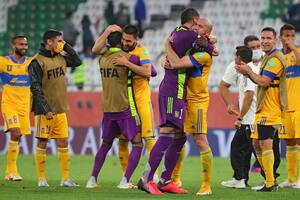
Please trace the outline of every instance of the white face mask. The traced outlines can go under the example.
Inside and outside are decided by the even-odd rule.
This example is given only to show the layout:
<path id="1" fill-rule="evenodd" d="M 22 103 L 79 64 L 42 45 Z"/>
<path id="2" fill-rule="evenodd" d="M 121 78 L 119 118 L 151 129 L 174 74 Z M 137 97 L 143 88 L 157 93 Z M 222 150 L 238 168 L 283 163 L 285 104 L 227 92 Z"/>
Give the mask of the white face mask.
<path id="1" fill-rule="evenodd" d="M 260 49 L 257 49 L 252 51 L 253 52 L 252 59 L 253 61 L 257 61 L 262 60 L 260 59 L 264 56 L 264 52 Z"/>

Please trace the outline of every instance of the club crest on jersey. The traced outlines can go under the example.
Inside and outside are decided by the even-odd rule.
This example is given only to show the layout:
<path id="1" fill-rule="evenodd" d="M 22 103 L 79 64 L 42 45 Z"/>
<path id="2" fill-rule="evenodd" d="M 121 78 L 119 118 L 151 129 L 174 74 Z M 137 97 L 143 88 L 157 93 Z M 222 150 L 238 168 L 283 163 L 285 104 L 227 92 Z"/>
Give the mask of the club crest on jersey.
<path id="1" fill-rule="evenodd" d="M 65 73 L 62 67 L 58 67 L 53 69 L 47 70 L 47 78 L 48 80 L 56 78 L 59 78 L 61 76 L 65 76 Z"/>
<path id="2" fill-rule="evenodd" d="M 12 71 L 12 65 L 7 65 L 7 71 Z"/>

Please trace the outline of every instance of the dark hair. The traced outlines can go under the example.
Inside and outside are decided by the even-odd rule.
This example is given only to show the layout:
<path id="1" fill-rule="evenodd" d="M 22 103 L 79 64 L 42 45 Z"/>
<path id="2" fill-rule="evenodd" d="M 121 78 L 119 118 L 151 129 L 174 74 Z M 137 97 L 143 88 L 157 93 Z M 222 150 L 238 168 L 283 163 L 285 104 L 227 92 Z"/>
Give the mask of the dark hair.
<path id="1" fill-rule="evenodd" d="M 195 18 L 200 17 L 200 16 L 197 10 L 193 8 L 188 8 L 184 10 L 181 14 L 181 25 L 182 25 L 194 19 Z"/>
<path id="2" fill-rule="evenodd" d="M 57 37 L 57 36 L 61 36 L 62 34 L 62 33 L 56 30 L 53 29 L 49 29 L 51 30 L 46 31 L 43 36 L 43 42 L 46 43 L 48 39 L 53 39 Z"/>
<path id="3" fill-rule="evenodd" d="M 27 38 L 23 35 L 18 35 L 11 38 L 11 43 L 12 45 L 15 41 L 16 40 L 20 38 Z"/>
<path id="4" fill-rule="evenodd" d="M 245 37 L 244 40 L 244 46 L 248 46 L 248 43 L 252 41 L 259 41 L 259 38 L 257 36 L 253 35 L 249 35 Z"/>
<path id="5" fill-rule="evenodd" d="M 240 56 L 242 61 L 246 63 L 248 63 L 252 61 L 252 52 L 251 48 L 250 48 L 246 46 L 240 46 L 236 47 L 236 55 Z"/>
<path id="6" fill-rule="evenodd" d="M 261 32 L 268 31 L 272 32 L 274 36 L 274 38 L 276 38 L 276 34 L 277 36 L 275 29 L 271 27 L 266 27 L 262 29 Z"/>
<path id="7" fill-rule="evenodd" d="M 122 34 L 122 32 L 118 31 L 117 31 L 110 33 L 110 35 L 108 37 L 108 44 L 112 47 L 116 47 L 116 46 L 121 44 Z"/>
<path id="8" fill-rule="evenodd" d="M 295 27 L 293 25 L 289 24 L 284 24 L 280 29 L 280 36 L 282 36 L 283 35 L 283 31 L 288 30 L 294 30 L 295 32 Z"/>
<path id="9" fill-rule="evenodd" d="M 124 33 L 131 35 L 135 35 L 133 36 L 138 37 L 139 33 L 139 29 L 136 27 L 138 26 L 130 25 L 131 24 L 127 25 L 123 28 Z"/>

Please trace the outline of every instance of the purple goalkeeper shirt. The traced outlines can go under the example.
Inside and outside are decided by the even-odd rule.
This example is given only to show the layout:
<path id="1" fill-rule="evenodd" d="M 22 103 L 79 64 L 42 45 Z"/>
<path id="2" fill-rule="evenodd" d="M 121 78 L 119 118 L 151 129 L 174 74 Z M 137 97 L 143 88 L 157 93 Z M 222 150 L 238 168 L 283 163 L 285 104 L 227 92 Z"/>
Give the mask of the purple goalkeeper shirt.
<path id="1" fill-rule="evenodd" d="M 163 79 L 160 85 L 159 91 L 160 95 L 177 97 L 179 99 L 185 99 L 186 93 L 186 83 L 187 81 L 186 70 L 184 69 L 173 70 L 165 69 L 165 74 Z M 189 30 L 185 27 L 181 26 L 176 28 L 175 29 L 171 34 L 173 35 L 173 39 L 172 46 L 177 55 L 181 58 L 186 55 L 189 50 L 191 49 L 194 42 L 197 39 L 198 35 L 196 32 Z"/>

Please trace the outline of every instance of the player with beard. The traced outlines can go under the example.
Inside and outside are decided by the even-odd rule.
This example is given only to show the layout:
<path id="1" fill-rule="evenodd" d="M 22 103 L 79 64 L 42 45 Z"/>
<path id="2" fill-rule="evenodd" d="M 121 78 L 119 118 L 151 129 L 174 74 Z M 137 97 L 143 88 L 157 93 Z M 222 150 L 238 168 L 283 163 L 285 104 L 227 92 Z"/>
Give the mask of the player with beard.
<path id="1" fill-rule="evenodd" d="M 125 66 L 132 70 L 135 74 L 133 76 L 133 85 L 134 95 L 136 103 L 138 113 L 140 117 L 141 123 L 141 129 L 142 137 L 145 142 L 147 151 L 149 155 L 155 143 L 153 128 L 153 118 L 151 100 L 151 92 L 149 84 L 149 80 L 150 76 L 155 76 L 156 72 L 154 68 L 151 64 L 151 57 L 146 47 L 140 44 L 138 36 L 139 35 L 139 31 L 136 26 L 128 25 L 124 27 L 122 35 L 122 50 L 130 54 L 138 57 L 140 61 L 139 65 L 133 63 L 129 61 L 126 57 L 122 55 L 117 56 L 113 59 L 114 65 L 120 65 Z M 102 50 L 109 34 L 115 31 L 121 31 L 122 29 L 116 25 L 110 25 L 105 31 L 98 39 L 95 44 L 92 50 L 95 54 L 100 54 L 106 51 L 102 51 Z M 119 139 L 119 156 L 120 162 L 123 172 L 125 172 L 128 162 L 129 155 L 128 142 L 122 135 Z M 122 188 L 127 185 L 125 177 L 123 177 L 118 187 Z"/>
<path id="2" fill-rule="evenodd" d="M 19 35 L 12 38 L 11 45 L 13 50 L 11 55 L 4 57 L 0 56 L 0 75 L 3 86 L 1 106 L 4 123 L 4 132 L 10 132 L 10 139 L 7 154 L 7 163 L 5 175 L 5 180 L 20 181 L 22 180 L 17 168 L 17 160 L 19 153 L 19 143 L 22 135 L 31 134 L 30 125 L 30 84 L 28 72 L 28 66 L 32 59 L 25 56 L 28 49 L 28 43 L 26 37 L 22 35 Z"/>

